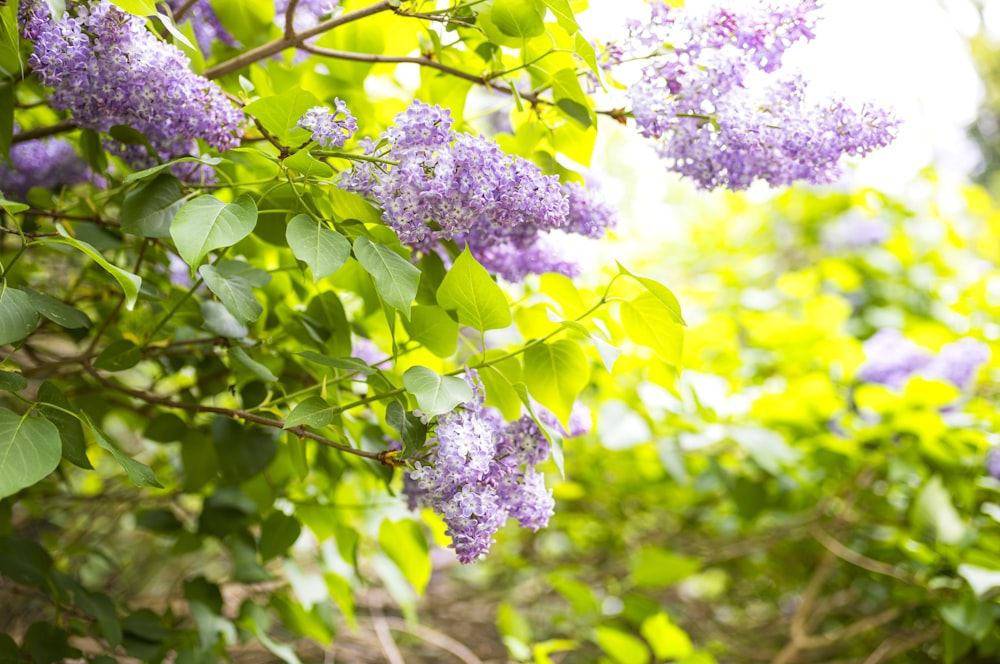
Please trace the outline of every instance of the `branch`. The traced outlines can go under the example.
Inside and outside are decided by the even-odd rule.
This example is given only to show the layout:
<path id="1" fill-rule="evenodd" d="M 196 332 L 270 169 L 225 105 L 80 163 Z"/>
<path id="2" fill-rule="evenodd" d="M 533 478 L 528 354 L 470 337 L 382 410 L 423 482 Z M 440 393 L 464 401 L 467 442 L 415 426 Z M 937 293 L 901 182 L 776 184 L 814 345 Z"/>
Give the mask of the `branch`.
<path id="1" fill-rule="evenodd" d="M 70 120 L 64 120 L 52 125 L 19 132 L 12 137 L 12 144 L 28 141 L 71 131 L 78 127 Z"/>
<path id="2" fill-rule="evenodd" d="M 381 0 L 370 6 L 329 19 L 299 33 L 292 35 L 285 35 L 278 39 L 245 52 L 231 59 L 218 64 L 204 71 L 202 75 L 209 79 L 216 79 L 233 72 L 260 60 L 273 56 L 288 48 L 300 46 L 305 40 L 328 31 L 339 26 L 365 18 L 369 16 L 394 9 L 390 0 Z"/>
<path id="3" fill-rule="evenodd" d="M 937 637 L 941 629 L 940 625 L 935 625 L 933 628 L 907 636 L 892 636 L 883 641 L 879 646 L 869 657 L 864 660 L 863 664 L 878 664 L 919 646 Z"/>
<path id="4" fill-rule="evenodd" d="M 375 460 L 387 465 L 393 465 L 393 458 L 383 452 L 371 452 L 354 448 L 328 439 L 305 429 L 302 425 L 286 429 L 284 421 L 260 416 L 241 409 L 233 409 L 179 401 L 160 396 L 144 391 L 131 389 L 118 384 L 103 376 L 88 362 L 83 362 L 83 369 L 103 385 L 139 400 L 169 408 L 198 413 L 208 413 L 221 415 L 287 431 L 302 438 L 307 438 L 343 452 Z"/>
<path id="5" fill-rule="evenodd" d="M 891 577 L 910 585 L 919 585 L 916 578 L 907 572 L 889 564 L 869 558 L 847 547 L 818 526 L 811 529 L 812 536 L 832 554 L 851 564 L 874 573 Z"/>

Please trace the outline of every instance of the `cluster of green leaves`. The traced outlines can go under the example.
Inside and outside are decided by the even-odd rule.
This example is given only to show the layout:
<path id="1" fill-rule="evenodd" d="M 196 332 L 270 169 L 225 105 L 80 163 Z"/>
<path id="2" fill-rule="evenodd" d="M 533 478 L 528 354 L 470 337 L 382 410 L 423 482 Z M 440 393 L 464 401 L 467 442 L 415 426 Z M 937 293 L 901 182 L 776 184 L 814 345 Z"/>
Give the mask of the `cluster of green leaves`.
<path id="1" fill-rule="evenodd" d="M 861 342 L 875 330 L 891 325 L 931 351 L 962 337 L 993 340 L 998 301 L 990 294 L 1000 242 L 996 204 L 981 189 L 962 190 L 962 205 L 941 209 L 954 193 L 927 179 L 925 199 L 902 202 L 871 190 L 849 195 L 790 191 L 762 205 L 728 194 L 696 203 L 668 270 L 689 286 L 681 294 L 691 329 L 684 351 L 685 372 L 672 389 L 663 389 L 650 369 L 617 365 L 613 382 L 598 376 L 591 388 L 600 395 L 596 437 L 567 448 L 568 481 L 557 486 L 558 511 L 551 529 L 526 547 L 503 541 L 482 589 L 505 587 L 497 623 L 513 655 L 542 662 L 554 650 L 574 650 L 564 661 L 684 661 L 866 662 L 994 661 L 1000 652 L 1000 523 L 1000 481 L 988 475 L 986 462 L 997 432 L 997 350 L 972 389 L 962 393 L 949 383 L 914 377 L 899 391 L 858 381 L 855 375 L 864 358 Z M 847 215 L 882 219 L 893 231 L 885 242 L 852 249 L 823 242 L 823 230 Z M 662 264 L 662 252 L 648 255 Z"/>
<path id="2" fill-rule="evenodd" d="M 442 536 L 439 517 L 408 513 L 399 497 L 401 467 L 423 451 L 434 431 L 424 418 L 444 414 L 472 396 L 461 374 L 477 369 L 488 401 L 512 421 L 539 402 L 567 424 L 573 405 L 588 386 L 632 355 L 659 367 L 655 380 L 670 387 L 680 368 L 683 322 L 676 297 L 662 284 L 620 268 L 597 289 L 580 290 L 569 278 L 546 274 L 525 287 L 499 284 L 466 249 L 415 257 L 382 222 L 377 207 L 334 186 L 338 171 L 350 167 L 350 155 L 324 155 L 295 124 L 306 109 L 344 98 L 367 135 L 377 135 L 413 97 L 448 106 L 461 125 L 466 98 L 476 88 L 513 115 L 515 131 L 497 140 L 566 179 L 580 179 L 556 160 L 557 154 L 586 166 L 593 148 L 597 116 L 578 79 L 600 72 L 566 0 L 499 0 L 458 4 L 444 11 L 417 3 L 344 4 L 339 24 L 317 38 L 316 48 L 352 55 L 339 62 L 295 58 L 267 0 L 213 0 L 212 7 L 242 47 L 217 46 L 207 58 L 194 49 L 190 25 L 174 26 L 161 3 L 115 1 L 163 28 L 193 61 L 244 105 L 249 127 L 243 146 L 223 154 L 186 157 L 136 172 L 104 150 L 100 135 L 74 128 L 46 104 L 48 92 L 23 67 L 31 44 L 4 39 L 0 56 L 0 153 L 9 153 L 14 120 L 25 131 L 59 126 L 101 179 L 100 186 L 31 190 L 24 201 L 0 200 L 0 573 L 28 598 L 0 641 L 4 659 L 44 662 L 83 656 L 96 663 L 125 655 L 145 661 L 210 662 L 252 643 L 286 662 L 299 662 L 303 639 L 328 646 L 340 625 L 356 625 L 355 598 L 372 585 L 384 585 L 409 616 L 430 575 L 428 532 Z M 393 79 L 397 61 L 422 52 L 419 85 L 376 100 L 365 91 Z M 188 183 L 177 176 L 176 165 L 209 170 L 217 183 Z M 368 364 L 353 348 L 363 338 L 383 350 L 385 359 Z M 12 35 L 17 1 L 0 6 L 0 28 Z M 114 138 L 139 143 L 144 138 L 119 128 Z M 553 437 L 554 454 L 561 468 L 561 441 Z"/>

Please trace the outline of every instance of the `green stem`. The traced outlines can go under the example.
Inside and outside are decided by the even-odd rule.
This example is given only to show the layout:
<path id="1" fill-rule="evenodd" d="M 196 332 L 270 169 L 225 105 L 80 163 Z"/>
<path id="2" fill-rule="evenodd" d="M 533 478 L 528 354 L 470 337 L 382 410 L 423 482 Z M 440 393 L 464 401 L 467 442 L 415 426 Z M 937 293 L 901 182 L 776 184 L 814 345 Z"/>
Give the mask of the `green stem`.
<path id="1" fill-rule="evenodd" d="M 203 283 L 203 278 L 199 278 L 178 301 L 164 316 L 157 324 L 152 331 L 148 333 L 141 344 L 141 348 L 145 349 L 158 333 L 175 314 L 179 309 L 194 293 Z"/>
<path id="2" fill-rule="evenodd" d="M 362 161 L 397 166 L 401 163 L 397 160 L 393 160 L 374 157 L 367 155 L 359 155 L 340 151 L 318 150 L 313 153 L 318 156 L 341 158 L 347 160 Z"/>

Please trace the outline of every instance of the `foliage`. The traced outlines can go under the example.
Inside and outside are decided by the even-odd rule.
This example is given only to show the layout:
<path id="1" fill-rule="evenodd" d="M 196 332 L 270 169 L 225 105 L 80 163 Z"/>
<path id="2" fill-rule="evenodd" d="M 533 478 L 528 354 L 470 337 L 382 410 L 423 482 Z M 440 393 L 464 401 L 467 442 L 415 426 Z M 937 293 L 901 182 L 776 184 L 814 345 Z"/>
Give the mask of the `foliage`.
<path id="1" fill-rule="evenodd" d="M 381 616 L 370 591 L 384 588 L 417 635 L 417 596 L 433 590 L 440 545 L 451 545 L 467 563 L 493 545 L 492 557 L 455 572 L 470 588 L 488 580 L 510 590 L 497 607 L 497 627 L 511 658 L 522 660 L 708 662 L 765 655 L 785 662 L 871 656 L 995 657 L 996 481 L 982 474 L 994 418 L 990 391 L 916 375 L 900 391 L 858 381 L 862 339 L 893 326 L 933 351 L 962 334 L 988 339 L 995 286 L 972 259 L 997 258 L 996 227 L 964 243 L 995 210 L 977 190 L 967 192 L 968 226 L 872 192 L 821 195 L 790 191 L 762 207 L 730 194 L 691 228 L 689 263 L 672 266 L 690 285 L 678 296 L 644 272 L 662 269 L 661 251 L 584 276 L 553 248 L 604 233 L 614 215 L 584 181 L 601 121 L 630 122 L 630 111 L 602 107 L 589 89 L 623 89 L 576 21 L 577 2 L 521 0 L 451 3 L 222 0 L 65 3 L 24 0 L 0 5 L 0 151 L 4 156 L 0 227 L 0 573 L 21 612 L 9 618 L 2 660 L 49 662 L 65 659 L 209 662 L 261 652 L 286 662 L 303 661 Z M 740 173 L 708 184 L 832 179 L 841 153 L 864 153 L 889 139 L 895 122 L 870 108 L 878 136 L 810 146 L 824 153 L 823 169 Z M 892 222 L 891 239 L 860 248 L 821 242 L 821 229 L 853 211 Z M 777 140 L 792 155 L 801 108 L 787 103 L 777 115 L 755 101 L 742 119 L 766 130 L 753 155 Z M 674 130 L 726 153 L 732 119 L 720 108 L 716 118 L 675 111 Z M 668 62 L 724 68 L 727 53 L 757 45 L 708 41 Z M 804 38 L 810 2 L 781 19 Z M 507 513 L 535 532 L 500 529 Z M 96 57 L 116 65 L 90 78 Z M 147 84 L 173 92 L 152 99 Z"/>

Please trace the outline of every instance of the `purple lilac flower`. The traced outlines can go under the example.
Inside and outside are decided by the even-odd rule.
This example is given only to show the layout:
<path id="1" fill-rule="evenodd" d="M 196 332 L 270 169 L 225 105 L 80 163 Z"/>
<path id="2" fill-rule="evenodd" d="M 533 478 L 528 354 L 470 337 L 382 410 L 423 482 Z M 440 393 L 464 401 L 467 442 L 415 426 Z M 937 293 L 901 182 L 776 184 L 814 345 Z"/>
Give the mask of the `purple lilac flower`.
<path id="1" fill-rule="evenodd" d="M 319 23 L 320 19 L 332 13 L 340 4 L 339 0 L 300 0 L 296 6 L 293 21 L 293 30 L 298 33 L 313 27 Z M 285 17 L 289 4 L 289 0 L 275 0 L 274 4 L 275 10 L 275 20 L 283 29 L 286 21 Z"/>
<path id="2" fill-rule="evenodd" d="M 880 245 L 887 241 L 891 234 L 891 227 L 883 220 L 864 216 L 859 214 L 849 213 L 822 228 L 822 243 L 825 248 L 835 252 L 861 249 L 867 247 Z"/>
<path id="3" fill-rule="evenodd" d="M 943 346 L 933 361 L 926 367 L 925 374 L 930 377 L 937 378 L 950 382 L 960 389 L 967 389 L 971 386 L 980 367 L 990 360 L 991 354 L 990 348 L 982 342 L 971 338 L 964 338 L 958 341 Z"/>
<path id="4" fill-rule="evenodd" d="M 78 125 L 106 133 L 115 125 L 125 125 L 143 133 L 160 156 L 171 157 L 189 153 L 199 138 L 220 151 L 238 146 L 243 118 L 217 85 L 190 71 L 188 59 L 180 50 L 163 42 L 147 30 L 143 19 L 123 12 L 105 0 L 71 3 L 62 20 L 53 20 L 43 0 L 25 0 L 18 9 L 22 35 L 34 43 L 34 52 L 28 61 L 41 83 L 53 88 L 52 103 L 54 108 L 70 111 Z M 137 165 L 149 162 L 141 146 L 115 146 L 120 154 Z"/>
<path id="5" fill-rule="evenodd" d="M 897 389 L 903 386 L 912 375 L 920 375 L 949 382 L 962 390 L 970 388 L 979 369 L 989 360 L 991 354 L 988 345 L 969 337 L 943 346 L 936 356 L 903 337 L 899 331 L 892 329 L 882 329 L 865 342 L 863 347 L 867 360 L 858 370 L 858 379 L 865 382 L 881 384 Z"/>
<path id="6" fill-rule="evenodd" d="M 577 183 L 571 182 L 563 185 L 563 191 L 568 197 L 569 208 L 568 221 L 564 230 L 595 239 L 603 237 L 609 229 L 617 226 L 617 211 L 606 202 L 594 186 L 585 187 Z"/>
<path id="7" fill-rule="evenodd" d="M 496 274 L 511 282 L 521 282 L 528 274 L 556 273 L 571 277 L 577 276 L 580 271 L 580 266 L 566 257 L 556 241 L 560 233 L 539 234 L 534 241 L 523 246 L 509 241 L 496 241 L 489 234 L 478 230 L 456 238 L 460 244 L 467 243 L 472 254 L 489 272 Z"/>
<path id="8" fill-rule="evenodd" d="M 994 448 L 987 454 L 986 463 L 986 468 L 989 475 L 995 479 L 1000 480 L 1000 448 Z"/>
<path id="9" fill-rule="evenodd" d="M 16 143 L 11 147 L 10 156 L 13 168 L 5 162 L 0 161 L 0 188 L 6 195 L 21 198 L 25 197 L 32 187 L 52 188 L 62 185 L 72 185 L 81 183 L 90 179 L 91 171 L 85 162 L 75 151 L 70 143 L 64 139 L 54 138 L 47 138 Z"/>
<path id="10" fill-rule="evenodd" d="M 838 176 L 841 155 L 863 155 L 892 141 L 898 121 L 884 110 L 867 105 L 856 111 L 837 98 L 815 103 L 807 101 L 802 78 L 769 76 L 780 68 L 783 54 L 795 42 L 813 38 L 811 13 L 819 7 L 819 0 L 805 0 L 783 7 L 745 2 L 737 9 L 715 6 L 702 9 L 672 9 L 663 2 L 651 2 L 651 20 L 630 22 L 627 44 L 613 48 L 608 61 L 620 62 L 628 57 L 649 58 L 639 81 L 629 89 L 633 113 L 641 134 L 656 141 L 656 149 L 670 169 L 695 180 L 703 188 L 745 189 L 757 178 L 777 187 L 801 179 L 816 183 L 830 182 Z"/>
<path id="11" fill-rule="evenodd" d="M 297 126 L 311 132 L 311 138 L 323 147 L 331 147 L 340 148 L 358 129 L 357 121 L 347 108 L 346 103 L 340 99 L 334 98 L 335 109 L 332 113 L 329 107 L 316 106 L 308 110 L 299 121 Z M 341 120 L 336 119 L 338 115 L 344 116 Z"/>
<path id="12" fill-rule="evenodd" d="M 539 418 L 543 423 L 559 432 L 564 437 L 571 438 L 585 435 L 591 431 L 593 424 L 593 417 L 589 408 L 581 402 L 577 401 L 572 407 L 567 430 L 551 411 L 537 403 L 534 407 Z"/>
<path id="13" fill-rule="evenodd" d="M 439 416 L 425 457 L 414 462 L 414 470 L 404 477 L 404 488 L 410 508 L 428 507 L 440 514 L 448 527 L 447 531 L 460 563 L 470 563 L 487 553 L 496 532 L 510 516 L 518 520 L 521 526 L 536 530 L 545 526 L 553 513 L 554 501 L 550 490 L 545 488 L 543 475 L 535 471 L 534 466 L 549 456 L 548 444 L 535 423 L 526 416 L 512 423 L 505 423 L 497 410 L 484 406 L 478 378 L 473 373 L 467 378 L 473 386 L 476 397 L 455 410 Z"/>
<path id="14" fill-rule="evenodd" d="M 211 6 L 210 0 L 197 0 L 183 17 L 182 22 L 186 21 L 190 23 L 200 50 L 207 56 L 211 53 L 213 44 L 219 42 L 234 48 L 239 48 L 240 44 L 225 28 Z M 175 12 L 186 4 L 186 0 L 169 0 L 168 4 L 171 10 Z"/>
<path id="15" fill-rule="evenodd" d="M 390 357 L 368 338 L 356 336 L 352 336 L 352 347 L 351 356 L 357 358 L 372 366 L 379 365 L 386 369 L 389 366 L 384 362 Z"/>
<path id="16" fill-rule="evenodd" d="M 367 163 L 359 164 L 340 181 L 341 188 L 374 198 L 383 210 L 383 217 L 405 244 L 423 251 L 431 250 L 439 243 L 474 231 L 494 242 L 508 242 L 519 247 L 529 246 L 539 233 L 564 226 L 567 220 L 568 202 L 561 192 L 557 176 L 544 176 L 537 166 L 521 158 L 508 155 L 494 142 L 481 137 L 453 133 L 450 111 L 416 101 L 396 118 L 393 126 L 381 135 L 386 147 L 375 156 L 399 163 L 383 168 Z M 376 146 L 370 140 L 363 143 L 369 156 L 375 154 Z"/>
<path id="17" fill-rule="evenodd" d="M 892 388 L 901 388 L 911 375 L 927 367 L 933 360 L 931 353 L 904 337 L 898 330 L 886 328 L 879 331 L 863 343 L 866 360 L 858 370 L 857 376 L 860 381 L 885 385 Z"/>

